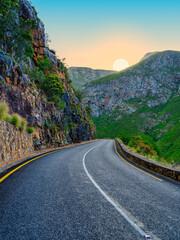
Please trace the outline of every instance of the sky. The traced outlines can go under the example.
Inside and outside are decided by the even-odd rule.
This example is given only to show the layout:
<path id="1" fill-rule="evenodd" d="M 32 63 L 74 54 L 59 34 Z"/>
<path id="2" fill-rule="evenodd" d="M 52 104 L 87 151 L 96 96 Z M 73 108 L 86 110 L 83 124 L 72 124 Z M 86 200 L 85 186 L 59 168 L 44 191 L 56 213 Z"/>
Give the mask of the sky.
<path id="1" fill-rule="evenodd" d="M 39 17 L 45 25 L 46 32 L 47 32 L 51 41 L 50 48 L 55 50 L 59 58 L 66 58 L 66 64 L 69 66 L 84 67 L 88 67 L 96 69 L 103 69 L 112 70 L 114 62 L 120 58 L 127 60 L 130 66 L 136 64 L 146 53 L 151 52 L 169 50 L 175 50 L 180 51 L 180 0 L 92 0 L 31 0 L 32 5 L 35 7 Z"/>

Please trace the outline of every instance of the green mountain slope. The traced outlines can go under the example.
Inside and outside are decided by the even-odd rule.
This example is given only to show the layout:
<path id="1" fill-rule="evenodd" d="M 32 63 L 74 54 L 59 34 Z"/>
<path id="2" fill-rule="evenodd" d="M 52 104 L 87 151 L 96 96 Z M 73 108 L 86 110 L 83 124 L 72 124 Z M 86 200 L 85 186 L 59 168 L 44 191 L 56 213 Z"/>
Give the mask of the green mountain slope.
<path id="1" fill-rule="evenodd" d="M 69 69 L 68 67 L 69 76 L 72 81 L 72 85 L 77 89 L 81 88 L 83 85 L 92 81 L 100 78 L 111 74 L 115 72 L 114 71 L 108 70 L 94 69 L 83 67 L 70 67 Z"/>
<path id="2" fill-rule="evenodd" d="M 130 139 L 134 136 L 138 136 L 139 135 L 144 137 L 147 136 L 156 144 L 159 151 L 159 156 L 166 159 L 168 162 L 172 162 L 173 159 L 176 163 L 180 161 L 180 122 L 180 111 L 179 106 L 180 100 L 180 96 L 175 96 L 170 102 L 166 103 L 154 108 L 143 106 L 135 112 L 130 114 L 122 114 L 120 110 L 117 109 L 110 113 L 106 115 L 102 115 L 93 119 L 96 126 L 96 138 L 114 138 L 118 137 L 121 138 L 126 137 Z M 151 127 L 152 122 L 154 126 Z M 121 116 L 120 120 L 119 118 L 120 114 Z"/>
<path id="3" fill-rule="evenodd" d="M 127 139 L 128 144 L 133 145 L 133 137 L 140 135 L 147 144 L 153 145 L 153 149 L 156 149 L 159 159 L 163 158 L 169 162 L 180 162 L 180 158 L 179 151 L 180 141 L 179 137 L 180 133 L 179 119 L 180 115 L 179 105 L 180 101 L 179 91 L 180 75 L 180 52 L 174 51 L 167 51 L 163 52 L 159 52 L 154 54 L 135 65 L 124 71 L 116 73 L 110 75 L 94 81 L 84 86 L 83 89 L 85 96 L 84 100 L 85 104 L 92 108 L 92 113 L 97 132 L 97 138 L 111 138 L 120 137 L 126 141 Z"/>

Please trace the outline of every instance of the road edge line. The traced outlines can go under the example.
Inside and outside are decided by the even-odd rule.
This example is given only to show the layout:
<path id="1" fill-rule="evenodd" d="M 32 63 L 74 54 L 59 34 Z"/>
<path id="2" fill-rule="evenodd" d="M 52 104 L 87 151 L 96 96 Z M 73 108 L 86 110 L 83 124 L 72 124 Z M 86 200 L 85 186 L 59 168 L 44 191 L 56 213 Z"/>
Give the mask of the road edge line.
<path id="1" fill-rule="evenodd" d="M 68 147 L 68 145 L 65 146 L 60 148 L 61 149 L 51 150 L 46 152 L 35 156 L 34 157 L 30 157 L 26 159 L 22 159 L 22 162 L 20 162 L 14 165 L 9 168 L 5 169 L 2 173 L 1 171 L 0 174 L 3 174 L 3 172 L 7 171 L 13 168 L 14 166 L 15 168 L 6 174 L 2 177 L 0 179 L 0 183 L 1 183 L 7 178 L 22 167 L 30 163 L 31 162 L 35 161 L 35 160 L 50 154 L 61 151 L 66 149 L 73 148 L 77 146 L 79 146 L 91 143 L 98 141 L 99 140 L 95 140 L 92 142 L 84 142 L 82 145 L 81 143 L 77 145 Z M 17 166 L 19 167 L 16 167 Z"/>
<path id="2" fill-rule="evenodd" d="M 95 181 L 88 171 L 85 164 L 85 159 L 87 154 L 99 145 L 99 144 L 90 149 L 84 154 L 83 159 L 83 166 L 86 174 L 90 180 L 93 184 L 103 196 L 120 214 L 122 216 L 126 219 L 129 224 L 142 236 L 146 238 L 144 239 L 153 239 L 143 231 L 136 223 L 132 221 L 120 207 L 110 199 L 110 198 L 100 187 Z"/>
<path id="3" fill-rule="evenodd" d="M 116 154 L 125 162 L 136 169 L 154 178 L 160 181 L 164 181 L 162 179 L 158 178 L 147 172 L 146 172 L 143 170 L 137 167 L 130 163 L 121 156 L 118 152 L 116 146 L 116 140 L 114 140 L 114 146 Z"/>

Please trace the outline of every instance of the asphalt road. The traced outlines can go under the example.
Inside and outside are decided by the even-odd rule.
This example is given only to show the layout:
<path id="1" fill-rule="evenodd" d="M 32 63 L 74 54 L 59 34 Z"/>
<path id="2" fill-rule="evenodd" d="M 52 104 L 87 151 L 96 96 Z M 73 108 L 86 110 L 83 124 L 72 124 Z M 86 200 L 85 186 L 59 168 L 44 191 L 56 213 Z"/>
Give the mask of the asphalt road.
<path id="1" fill-rule="evenodd" d="M 180 240 L 180 185 L 173 182 L 154 175 L 149 175 L 128 164 L 119 157 L 114 149 L 114 140 L 100 140 L 100 141 L 79 146 L 63 150 L 40 158 L 24 166 L 4 180 L 0 185 L 0 240 L 67 240 L 106 240 L 136 240 L 145 239 L 144 234 L 150 235 L 152 239 L 176 240 Z"/>

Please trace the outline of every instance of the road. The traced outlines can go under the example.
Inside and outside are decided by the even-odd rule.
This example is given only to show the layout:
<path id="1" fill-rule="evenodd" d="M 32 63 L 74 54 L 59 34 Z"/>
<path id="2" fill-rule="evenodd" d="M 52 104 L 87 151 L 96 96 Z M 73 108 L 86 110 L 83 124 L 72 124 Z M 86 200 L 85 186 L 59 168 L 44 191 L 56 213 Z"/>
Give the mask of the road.
<path id="1" fill-rule="evenodd" d="M 145 239 L 144 235 L 150 235 L 152 239 L 176 240 L 180 239 L 180 185 L 174 182 L 152 174 L 148 174 L 130 165 L 118 156 L 116 152 L 113 140 L 101 140 L 96 142 L 90 143 L 67 149 L 47 155 L 32 162 L 24 166 L 0 183 L 0 240 L 67 240 L 106 240 L 104 239 L 113 240 L 138 240 Z"/>

